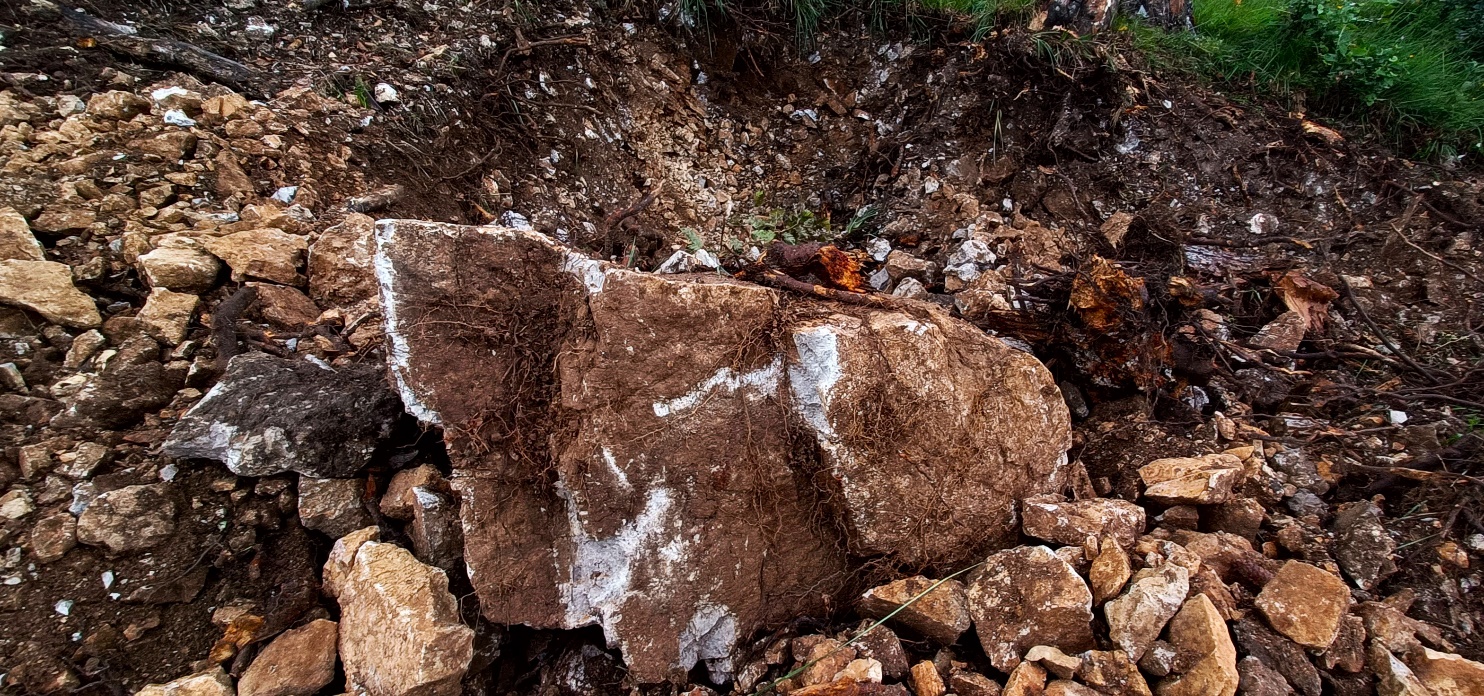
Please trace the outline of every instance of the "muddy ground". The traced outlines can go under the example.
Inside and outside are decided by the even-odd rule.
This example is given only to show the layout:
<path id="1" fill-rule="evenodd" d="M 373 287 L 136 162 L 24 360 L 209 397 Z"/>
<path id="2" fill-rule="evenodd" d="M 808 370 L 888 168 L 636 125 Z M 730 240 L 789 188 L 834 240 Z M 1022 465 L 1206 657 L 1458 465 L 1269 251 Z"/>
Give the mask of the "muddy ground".
<path id="1" fill-rule="evenodd" d="M 1478 564 L 1484 561 L 1484 511 L 1475 430 L 1484 414 L 1484 370 L 1479 370 L 1484 265 L 1475 246 L 1484 216 L 1484 181 L 1477 170 L 1410 161 L 1357 134 L 1243 94 L 1224 94 L 1181 78 L 1149 73 L 1115 36 L 1089 41 L 1011 27 L 975 45 L 947 23 L 929 42 L 898 32 L 874 33 L 849 17 L 800 50 L 782 24 L 738 14 L 704 31 L 651 4 L 333 3 L 314 9 L 262 1 L 121 3 L 102 0 L 71 5 L 92 15 L 200 46 L 249 66 L 251 76 L 230 88 L 263 101 L 297 86 L 344 107 L 286 130 L 291 158 L 248 156 L 243 165 L 259 196 L 294 185 L 314 191 L 320 228 L 339 222 L 347 199 L 399 185 L 402 192 L 373 215 L 480 224 L 516 220 L 617 263 L 652 271 L 679 249 L 706 248 L 737 271 L 751 248 L 772 239 L 830 240 L 868 260 L 870 238 L 941 266 L 962 237 L 1000 217 L 1015 233 L 998 240 L 1002 277 L 1019 292 L 1013 305 L 965 315 L 1036 353 L 1061 381 L 1078 419 L 1072 457 L 1084 463 L 1099 494 L 1137 495 L 1135 468 L 1153 458 L 1185 455 L 1221 440 L 1303 449 L 1332 484 L 1323 508 L 1379 495 L 1397 544 L 1399 572 L 1374 593 L 1417 592 L 1413 615 L 1443 628 L 1462 656 L 1484 658 Z M 289 622 L 327 610 L 307 590 L 333 539 L 301 527 L 280 499 L 289 482 L 239 480 L 220 466 L 182 472 L 176 480 L 190 509 L 171 544 L 145 557 L 113 558 L 83 546 L 0 590 L 0 653 L 12 667 L 26 644 L 82 674 L 79 689 L 125 693 L 188 673 L 222 635 L 212 610 L 238 601 Z M 0 83 L 25 102 L 186 80 L 175 65 L 138 61 L 111 51 L 44 1 L 0 7 Z M 522 693 L 554 686 L 555 658 L 595 636 L 485 627 L 475 691 Z M 1254 356 L 1240 345 L 1285 311 L 1281 282 L 1290 271 L 1331 289 L 1325 323 L 1295 350 Z M 182 407 L 176 403 L 137 422 L 84 435 L 111 446 L 113 486 L 146 481 L 168 463 L 155 449 Z M 1098 326 L 1070 306 L 1076 282 L 1093 276 L 1099 256 L 1144 282 L 1140 297 L 1108 300 L 1111 317 Z M 383 486 L 392 469 L 415 459 L 445 466 L 437 437 L 408 426 L 371 477 Z M 100 578 L 105 569 L 118 577 L 187 585 L 176 598 L 113 602 Z M 58 201 L 44 183 L 13 173 L 0 203 L 35 212 Z M 94 296 L 137 307 L 146 292 L 131 269 L 91 286 Z M 14 418 L 4 432 L 7 457 L 54 434 Z M 382 359 L 373 342 L 329 356 L 358 363 Z M 952 306 L 956 289 L 930 273 L 930 297 Z M 1442 473 L 1419 482 L 1385 472 L 1401 464 Z M 833 616 L 801 617 L 800 627 L 854 621 L 850 607 Z M 241 524 L 257 528 L 254 543 L 235 549 L 229 539 Z M 7 522 L 5 543 L 18 553 L 24 522 Z M 202 297 L 209 309 L 232 292 L 226 286 Z M 1226 325 L 1214 330 L 1196 309 L 1212 310 Z M 204 343 L 209 330 L 203 317 L 190 331 Z M 469 594 L 467 580 L 453 578 L 455 595 Z M 1464 564 L 1438 548 L 1464 549 Z M 1126 229 L 1107 220 L 1127 212 Z"/>

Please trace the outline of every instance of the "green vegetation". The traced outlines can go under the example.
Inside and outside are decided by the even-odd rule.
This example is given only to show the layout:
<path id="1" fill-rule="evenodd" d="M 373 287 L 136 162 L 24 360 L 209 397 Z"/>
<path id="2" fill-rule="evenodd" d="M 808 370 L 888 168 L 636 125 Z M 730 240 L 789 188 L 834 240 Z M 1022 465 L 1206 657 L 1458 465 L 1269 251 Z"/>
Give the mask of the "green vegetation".
<path id="1" fill-rule="evenodd" d="M 1167 33 L 1124 18 L 1120 24 L 1157 67 L 1206 75 L 1227 83 L 1252 87 L 1281 96 L 1302 96 L 1309 105 L 1333 117 L 1385 126 L 1398 135 L 1425 136 L 1440 155 L 1454 154 L 1459 149 L 1481 149 L 1484 130 L 1484 0 L 1202 0 L 1195 4 L 1196 33 Z"/>

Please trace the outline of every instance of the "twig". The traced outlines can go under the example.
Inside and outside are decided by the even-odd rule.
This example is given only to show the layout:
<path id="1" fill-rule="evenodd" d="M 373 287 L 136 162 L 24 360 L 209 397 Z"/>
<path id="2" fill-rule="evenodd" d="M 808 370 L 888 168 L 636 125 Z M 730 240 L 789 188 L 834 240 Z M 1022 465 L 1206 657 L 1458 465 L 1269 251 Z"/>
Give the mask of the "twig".
<path id="1" fill-rule="evenodd" d="M 1430 258 L 1463 274 L 1478 283 L 1484 284 L 1484 280 L 1465 268 L 1430 252 L 1413 242 L 1405 235 L 1404 231 L 1419 203 L 1424 202 L 1419 194 L 1413 201 L 1399 226 L 1394 227 L 1393 231 L 1399 239 L 1412 248 Z"/>
<path id="2" fill-rule="evenodd" d="M 1347 298 L 1356 309 L 1363 322 L 1375 332 L 1381 341 L 1391 353 L 1399 358 L 1409 367 L 1436 385 L 1441 383 L 1437 377 L 1420 365 L 1391 341 L 1384 332 L 1372 319 L 1356 298 L 1354 292 L 1342 273 L 1337 276 Z"/>

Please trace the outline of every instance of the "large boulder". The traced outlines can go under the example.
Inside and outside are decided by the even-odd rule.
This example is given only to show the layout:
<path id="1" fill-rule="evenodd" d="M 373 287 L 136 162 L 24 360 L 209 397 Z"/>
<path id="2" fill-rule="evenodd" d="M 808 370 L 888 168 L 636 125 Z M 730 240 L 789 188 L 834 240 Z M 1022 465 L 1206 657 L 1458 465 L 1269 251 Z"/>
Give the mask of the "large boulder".
<path id="1" fill-rule="evenodd" d="M 180 458 L 212 459 L 223 462 L 234 473 L 244 476 L 268 476 L 292 470 L 310 477 L 350 477 L 367 464 L 379 443 L 389 435 L 401 411 L 396 395 L 385 386 L 380 369 L 352 365 L 328 370 L 306 361 L 287 360 L 256 352 L 233 357 L 223 378 L 179 420 L 162 448 L 165 454 Z"/>
<path id="2" fill-rule="evenodd" d="M 464 518 L 465 558 L 487 619 L 556 629 L 601 624 L 611 645 L 621 648 L 636 680 L 651 682 L 704 661 L 718 679 L 729 676 L 733 647 L 759 628 L 823 610 L 825 598 L 844 589 L 850 552 L 939 567 L 959 564 L 1011 543 L 1016 533 L 1016 499 L 1063 488 L 1069 431 L 1067 410 L 1047 370 L 1038 361 L 926 304 L 903 301 L 900 312 L 820 302 L 713 275 L 655 275 L 617 268 L 575 254 L 535 232 L 403 221 L 378 222 L 376 264 L 389 345 L 388 359 L 406 407 L 422 421 L 443 426 Z"/>

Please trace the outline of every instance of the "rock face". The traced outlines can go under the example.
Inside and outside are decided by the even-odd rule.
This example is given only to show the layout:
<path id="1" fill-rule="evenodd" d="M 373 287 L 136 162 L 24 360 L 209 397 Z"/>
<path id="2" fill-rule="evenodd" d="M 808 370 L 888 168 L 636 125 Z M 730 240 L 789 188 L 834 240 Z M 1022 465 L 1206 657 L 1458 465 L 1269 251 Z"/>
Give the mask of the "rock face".
<path id="1" fill-rule="evenodd" d="M 172 457 L 220 460 L 238 476 L 267 476 L 292 470 L 311 477 L 348 477 L 365 465 L 380 442 L 389 435 L 400 412 L 399 400 L 384 384 L 380 371 L 371 367 L 344 367 L 331 371 L 307 362 L 282 359 L 257 352 L 233 357 L 223 378 L 178 422 L 162 450 Z"/>
<path id="2" fill-rule="evenodd" d="M 71 270 L 66 264 L 47 261 L 15 260 L 0 260 L 0 303 L 11 304 L 35 311 L 48 321 L 76 328 L 91 328 L 101 324 L 101 317 L 92 299 L 73 285 Z"/>
<path id="3" fill-rule="evenodd" d="M 243 674 L 238 686 L 238 696 L 297 696 L 316 693 L 332 681 L 335 673 L 338 631 L 336 622 L 318 619 L 302 627 L 284 632 L 274 639 L 254 660 Z"/>
<path id="4" fill-rule="evenodd" d="M 112 553 L 127 553 L 151 548 L 169 538 L 175 531 L 176 504 L 167 484 L 158 484 L 129 486 L 104 493 L 93 499 L 78 519 L 76 530 L 77 538 L 81 543 L 104 547 Z"/>
<path id="5" fill-rule="evenodd" d="M 971 624 L 964 584 L 951 578 L 894 615 L 892 620 L 915 631 L 940 645 L 952 645 Z M 895 581 L 868 591 L 861 598 L 860 607 L 862 614 L 876 618 L 883 618 L 932 587 L 936 581 L 920 576 Z"/>
<path id="6" fill-rule="evenodd" d="M 1338 635 L 1342 619 L 1349 609 L 1350 592 L 1340 578 L 1314 566 L 1298 561 L 1288 561 L 1264 587 L 1255 602 L 1257 608 L 1275 630 L 1299 644 L 1314 649 L 1326 649 Z"/>
<path id="7" fill-rule="evenodd" d="M 912 304 L 898 312 L 790 298 L 786 314 L 777 291 L 715 276 L 655 275 L 614 268 L 570 252 L 535 232 L 400 221 L 377 222 L 375 259 L 392 368 L 408 410 L 425 423 L 443 425 L 463 514 L 466 562 L 487 619 L 543 627 L 601 625 L 639 682 L 651 682 L 701 661 L 725 675 L 735 642 L 760 628 L 822 609 L 822 597 L 840 591 L 847 552 L 883 554 L 900 561 L 951 565 L 1006 544 L 1015 532 L 1015 500 L 1061 488 L 1069 435 L 1067 411 L 1048 372 L 1038 362 L 929 306 Z M 816 451 L 802 458 L 791 431 L 813 439 Z"/>
<path id="8" fill-rule="evenodd" d="M 1074 654 L 1093 647 L 1091 593 L 1076 571 L 1046 546 L 1016 548 L 992 555 L 968 586 L 968 601 L 975 629 L 985 652 L 996 669 L 1007 673 L 1017 666 L 1028 649 L 1038 645 L 1046 645 Z"/>
<path id="9" fill-rule="evenodd" d="M 442 571 L 420 563 L 408 551 L 394 545 L 362 540 L 355 549 L 343 549 L 353 555 L 345 576 L 340 578 L 336 588 L 341 611 L 339 630 L 339 653 L 344 665 L 348 691 L 373 696 L 456 696 L 460 691 L 460 683 L 473 657 L 473 630 L 461 623 L 455 598 L 448 590 L 448 579 Z M 332 573 L 327 563 L 326 574 Z"/>

